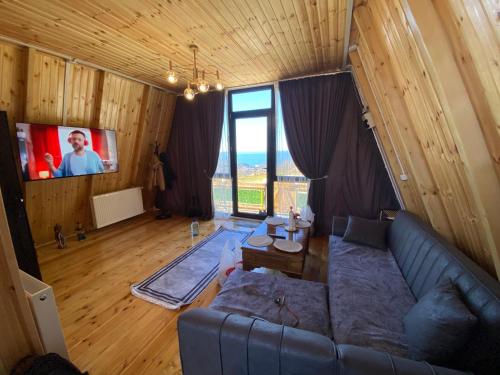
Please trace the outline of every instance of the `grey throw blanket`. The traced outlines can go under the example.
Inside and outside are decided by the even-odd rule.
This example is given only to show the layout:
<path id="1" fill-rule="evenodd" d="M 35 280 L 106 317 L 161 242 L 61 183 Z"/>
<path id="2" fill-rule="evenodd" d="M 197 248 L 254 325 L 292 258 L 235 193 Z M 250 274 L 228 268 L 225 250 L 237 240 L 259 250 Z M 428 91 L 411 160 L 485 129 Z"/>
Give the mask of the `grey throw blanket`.
<path id="1" fill-rule="evenodd" d="M 382 250 L 343 241 L 340 237 L 332 236 L 330 241 L 328 282 L 329 288 L 329 299 L 332 329 L 335 342 L 341 344 L 349 344 L 367 347 L 405 357 L 407 353 L 407 341 L 404 331 L 403 319 L 406 314 L 416 302 L 390 250 Z"/>
<path id="2" fill-rule="evenodd" d="M 231 312 L 246 316 L 255 316 L 276 323 L 312 331 L 331 337 L 327 303 L 327 289 L 325 284 L 277 276 L 244 271 L 237 269 L 232 273 L 215 299 L 209 307 L 226 312 Z"/>

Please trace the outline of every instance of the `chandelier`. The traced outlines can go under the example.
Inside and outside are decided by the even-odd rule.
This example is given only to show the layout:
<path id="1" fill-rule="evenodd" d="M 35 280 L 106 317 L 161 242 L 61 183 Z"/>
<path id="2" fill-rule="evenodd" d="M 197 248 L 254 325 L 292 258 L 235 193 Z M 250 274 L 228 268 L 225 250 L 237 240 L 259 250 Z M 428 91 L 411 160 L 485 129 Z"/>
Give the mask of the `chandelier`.
<path id="1" fill-rule="evenodd" d="M 204 93 L 208 92 L 210 88 L 210 84 L 205 76 L 214 73 L 209 73 L 204 70 L 199 71 L 197 67 L 197 62 L 196 55 L 198 51 L 198 47 L 193 44 L 188 47 L 193 51 L 193 59 L 192 80 L 188 80 L 187 86 L 184 91 L 184 97 L 188 100 L 192 101 L 198 93 Z M 176 84 L 178 81 L 178 74 L 173 68 L 171 60 L 169 62 L 169 69 L 166 74 L 167 81 L 171 84 Z M 215 72 L 216 80 L 214 86 L 216 90 L 220 91 L 224 89 L 224 85 L 220 79 L 218 68 Z M 186 69 L 180 68 L 183 70 L 189 70 L 191 69 Z"/>

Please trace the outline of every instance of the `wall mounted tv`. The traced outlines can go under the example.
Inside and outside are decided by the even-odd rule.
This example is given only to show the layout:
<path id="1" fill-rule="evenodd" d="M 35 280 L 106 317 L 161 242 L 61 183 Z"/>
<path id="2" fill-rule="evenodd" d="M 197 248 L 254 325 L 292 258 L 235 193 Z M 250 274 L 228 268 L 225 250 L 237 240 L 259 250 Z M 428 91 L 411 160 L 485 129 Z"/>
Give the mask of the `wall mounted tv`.
<path id="1" fill-rule="evenodd" d="M 115 131 L 99 129 L 38 124 L 18 123 L 16 125 L 19 148 L 19 155 L 21 163 L 23 177 L 25 181 L 97 174 L 117 172 L 118 166 L 117 149 Z"/>

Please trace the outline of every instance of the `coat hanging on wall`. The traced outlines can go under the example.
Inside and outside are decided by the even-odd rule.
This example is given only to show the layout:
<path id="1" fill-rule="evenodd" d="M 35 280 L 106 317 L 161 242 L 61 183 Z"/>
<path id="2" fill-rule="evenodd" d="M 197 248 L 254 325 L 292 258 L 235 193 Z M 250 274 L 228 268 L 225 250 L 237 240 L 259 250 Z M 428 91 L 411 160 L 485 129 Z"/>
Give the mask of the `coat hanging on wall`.
<path id="1" fill-rule="evenodd" d="M 163 170 L 163 164 L 158 157 L 159 156 L 155 153 L 152 158 L 150 174 L 148 181 L 148 189 L 151 190 L 156 186 L 161 191 L 165 191 L 165 180 Z"/>
<path id="2" fill-rule="evenodd" d="M 150 174 L 148 181 L 148 188 L 151 190 L 156 187 L 157 189 L 155 200 L 155 207 L 159 209 L 160 213 L 156 217 L 156 219 L 165 219 L 171 217 L 171 213 L 166 206 L 166 195 L 165 191 L 167 187 L 170 189 L 172 185 L 167 186 L 167 180 L 165 176 L 165 165 L 166 163 L 161 160 L 164 153 L 159 154 L 159 143 L 156 143 L 155 146 L 154 153 L 152 158 Z M 167 159 L 163 158 L 165 161 Z"/>

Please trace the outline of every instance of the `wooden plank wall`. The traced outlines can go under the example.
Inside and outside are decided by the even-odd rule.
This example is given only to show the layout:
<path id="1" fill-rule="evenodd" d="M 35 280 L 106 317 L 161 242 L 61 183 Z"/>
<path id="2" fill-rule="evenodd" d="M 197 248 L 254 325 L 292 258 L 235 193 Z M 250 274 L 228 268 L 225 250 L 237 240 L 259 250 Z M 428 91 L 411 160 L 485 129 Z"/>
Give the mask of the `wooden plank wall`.
<path id="1" fill-rule="evenodd" d="M 454 58 L 459 68 L 480 122 L 481 127 L 498 176 L 500 177 L 500 77 L 499 60 L 500 56 L 499 31 L 499 7 L 498 3 L 486 1 L 450 1 L 432 0 L 439 19 L 445 29 L 451 45 Z"/>
<path id="2" fill-rule="evenodd" d="M 165 146 L 169 134 L 176 96 L 140 83 L 82 65 L 71 63 L 52 55 L 6 43 L 0 42 L 0 110 L 7 110 L 13 139 L 15 142 L 15 123 L 24 121 L 53 124 L 66 124 L 84 127 L 96 127 L 116 131 L 119 157 L 119 172 L 107 175 L 86 176 L 25 183 L 26 205 L 31 227 L 36 244 L 42 244 L 53 240 L 53 225 L 60 222 L 66 235 L 73 233 L 77 222 L 81 222 L 87 229 L 93 227 L 89 202 L 89 196 L 134 186 L 145 186 L 147 169 L 154 145 L 157 140 Z M 152 207 L 152 192 L 144 191 L 144 202 L 147 209 Z"/>
<path id="3" fill-rule="evenodd" d="M 25 58 L 26 58 L 25 50 L 21 47 L 15 45 L 4 43 L 0 43 L 0 94 L 0 109 L 7 112 L 9 124 L 14 124 L 24 119 L 25 100 L 26 68 Z M 12 136 L 15 136 L 15 127 L 11 127 Z"/>
<path id="4" fill-rule="evenodd" d="M 357 30 L 357 48 L 351 48 L 350 59 L 361 91 L 372 112 L 382 144 L 388 155 L 390 167 L 396 178 L 404 171 L 410 179 L 398 182 L 405 205 L 431 223 L 434 227 L 493 275 L 500 276 L 500 239 L 499 122 L 500 115 L 499 94 L 498 46 L 498 36 L 495 32 L 494 5 L 488 1 L 467 2 L 444 0 L 392 0 L 382 1 L 369 0 L 354 10 L 353 21 Z"/>

